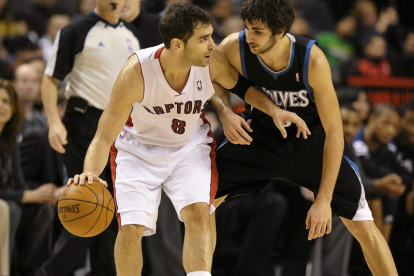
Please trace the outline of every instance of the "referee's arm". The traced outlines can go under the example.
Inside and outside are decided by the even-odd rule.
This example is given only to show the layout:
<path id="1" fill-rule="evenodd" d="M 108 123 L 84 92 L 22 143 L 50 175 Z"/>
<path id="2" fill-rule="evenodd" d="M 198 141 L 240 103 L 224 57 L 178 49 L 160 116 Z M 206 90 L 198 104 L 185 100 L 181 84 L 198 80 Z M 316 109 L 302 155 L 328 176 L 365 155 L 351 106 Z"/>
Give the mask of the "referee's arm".
<path id="1" fill-rule="evenodd" d="M 52 148 L 58 152 L 64 154 L 65 150 L 63 146 L 67 144 L 67 132 L 58 114 L 57 103 L 58 93 L 57 89 L 57 85 L 58 79 L 44 74 L 43 80 L 41 86 L 41 93 L 42 101 L 48 121 L 49 129 L 49 142 Z"/>

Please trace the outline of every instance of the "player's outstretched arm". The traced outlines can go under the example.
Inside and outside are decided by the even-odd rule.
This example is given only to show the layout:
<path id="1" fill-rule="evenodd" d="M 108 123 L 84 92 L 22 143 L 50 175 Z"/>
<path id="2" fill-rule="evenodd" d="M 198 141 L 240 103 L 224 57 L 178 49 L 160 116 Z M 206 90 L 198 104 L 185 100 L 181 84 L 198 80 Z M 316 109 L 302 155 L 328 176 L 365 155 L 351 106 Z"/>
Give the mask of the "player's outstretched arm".
<path id="1" fill-rule="evenodd" d="M 105 109 L 99 121 L 97 132 L 88 149 L 85 159 L 84 168 L 84 172 L 80 175 L 75 176 L 74 179 L 70 179 L 68 183 L 83 184 L 86 178 L 89 184 L 94 180 L 99 181 L 103 184 L 107 184 L 98 177 L 103 170 L 107 162 L 110 147 L 124 126 L 130 114 L 134 102 L 142 102 L 144 90 L 144 85 L 141 73 L 141 69 L 137 55 L 132 55 L 126 63 L 124 67 L 121 71 L 113 87 L 109 103 Z"/>
<path id="2" fill-rule="evenodd" d="M 321 182 L 319 191 L 314 203 L 308 213 L 306 224 L 307 229 L 310 229 L 308 239 L 320 237 L 331 232 L 332 225 L 331 218 L 331 210 L 330 206 L 334 189 L 342 158 L 344 143 L 343 132 L 339 106 L 335 91 L 332 82 L 330 68 L 326 58 L 323 53 L 316 45 L 311 50 L 309 74 L 309 83 L 313 90 L 315 101 L 322 124 L 326 134 L 323 156 L 323 165 Z"/>

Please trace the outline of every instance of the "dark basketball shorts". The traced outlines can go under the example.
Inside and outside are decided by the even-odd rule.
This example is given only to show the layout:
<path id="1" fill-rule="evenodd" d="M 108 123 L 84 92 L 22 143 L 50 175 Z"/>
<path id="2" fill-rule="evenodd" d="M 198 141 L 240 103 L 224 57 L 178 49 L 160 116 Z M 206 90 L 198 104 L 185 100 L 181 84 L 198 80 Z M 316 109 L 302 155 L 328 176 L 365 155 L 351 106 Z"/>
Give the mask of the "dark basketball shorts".
<path id="1" fill-rule="evenodd" d="M 280 179 L 307 188 L 317 194 L 319 189 L 322 172 L 323 153 L 325 138 L 325 133 L 321 124 L 309 127 L 312 133 L 307 139 L 302 138 L 296 138 L 296 130 L 293 126 L 288 128 L 288 138 L 284 139 L 278 130 L 270 130 L 261 126 L 254 122 L 250 125 L 253 130 L 250 134 L 253 139 L 252 145 L 235 145 L 225 141 L 218 149 L 216 161 L 219 173 L 219 184 L 216 199 L 226 195 L 231 196 L 262 192 L 272 179 Z M 356 221 L 373 220 L 372 215 L 365 198 L 365 194 L 359 174 L 358 168 L 354 160 L 353 154 L 346 144 L 331 204 L 333 212 L 342 217 Z"/>

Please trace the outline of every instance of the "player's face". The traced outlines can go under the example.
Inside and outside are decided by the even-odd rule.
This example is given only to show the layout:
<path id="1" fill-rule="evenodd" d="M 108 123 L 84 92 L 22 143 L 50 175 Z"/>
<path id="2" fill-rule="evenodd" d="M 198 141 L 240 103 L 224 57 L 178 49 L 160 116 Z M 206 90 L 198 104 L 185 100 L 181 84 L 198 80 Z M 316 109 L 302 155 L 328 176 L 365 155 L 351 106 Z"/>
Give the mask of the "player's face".
<path id="1" fill-rule="evenodd" d="M 197 66 L 204 67 L 208 65 L 209 60 L 210 56 L 215 48 L 215 44 L 212 38 L 213 29 L 211 25 L 199 24 L 194 28 L 193 36 L 186 42 L 184 53 L 183 51 L 183 56 L 186 61 L 193 66 Z"/>
<path id="2" fill-rule="evenodd" d="M 244 24 L 245 28 L 246 40 L 249 45 L 251 52 L 256 55 L 266 53 L 276 44 L 277 40 L 280 35 L 276 35 L 276 36 L 272 34 L 271 29 L 261 22 L 257 22 L 251 23 L 245 20 Z"/>
<path id="3" fill-rule="evenodd" d="M 346 142 L 351 144 L 354 138 L 361 126 L 361 122 L 357 112 L 346 108 L 341 108 L 341 113 L 343 129 L 344 134 Z"/>
<path id="4" fill-rule="evenodd" d="M 396 135 L 399 128 L 400 123 L 400 119 L 398 113 L 394 111 L 388 110 L 382 114 L 378 116 L 373 118 L 375 126 L 374 131 L 374 136 L 377 141 L 378 142 L 382 144 L 386 144 L 390 142 L 395 136 Z"/>
<path id="5" fill-rule="evenodd" d="M 1 88 L 0 89 L 0 126 L 4 127 L 4 126 L 10 119 L 12 115 L 12 109 L 10 97 L 8 93 L 5 89 Z"/>
<path id="6" fill-rule="evenodd" d="M 400 131 L 406 138 L 408 142 L 414 144 L 414 111 L 410 110 L 407 110 L 405 113 L 404 117 L 401 120 L 401 126 Z"/>

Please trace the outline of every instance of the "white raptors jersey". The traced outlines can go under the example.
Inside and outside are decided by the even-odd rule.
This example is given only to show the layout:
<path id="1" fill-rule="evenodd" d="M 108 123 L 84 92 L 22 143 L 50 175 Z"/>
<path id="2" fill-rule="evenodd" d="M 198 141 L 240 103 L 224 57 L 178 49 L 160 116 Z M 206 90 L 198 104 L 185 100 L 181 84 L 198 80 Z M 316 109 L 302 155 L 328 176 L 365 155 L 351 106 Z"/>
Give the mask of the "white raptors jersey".
<path id="1" fill-rule="evenodd" d="M 159 57 L 165 45 L 162 44 L 157 46 L 138 51 L 136 53 L 140 62 L 144 83 L 144 96 L 142 102 L 138 102 L 134 103 L 132 112 L 130 118 L 125 126 L 125 130 L 131 133 L 140 143 L 154 145 L 169 147 L 178 147 L 190 141 L 200 128 L 206 121 L 204 118 L 204 109 L 215 91 L 211 82 L 209 70 L 209 66 L 203 67 L 198 67 L 192 66 L 189 75 L 187 82 L 181 93 L 179 93 L 170 87 L 164 75 L 159 61 Z"/>

